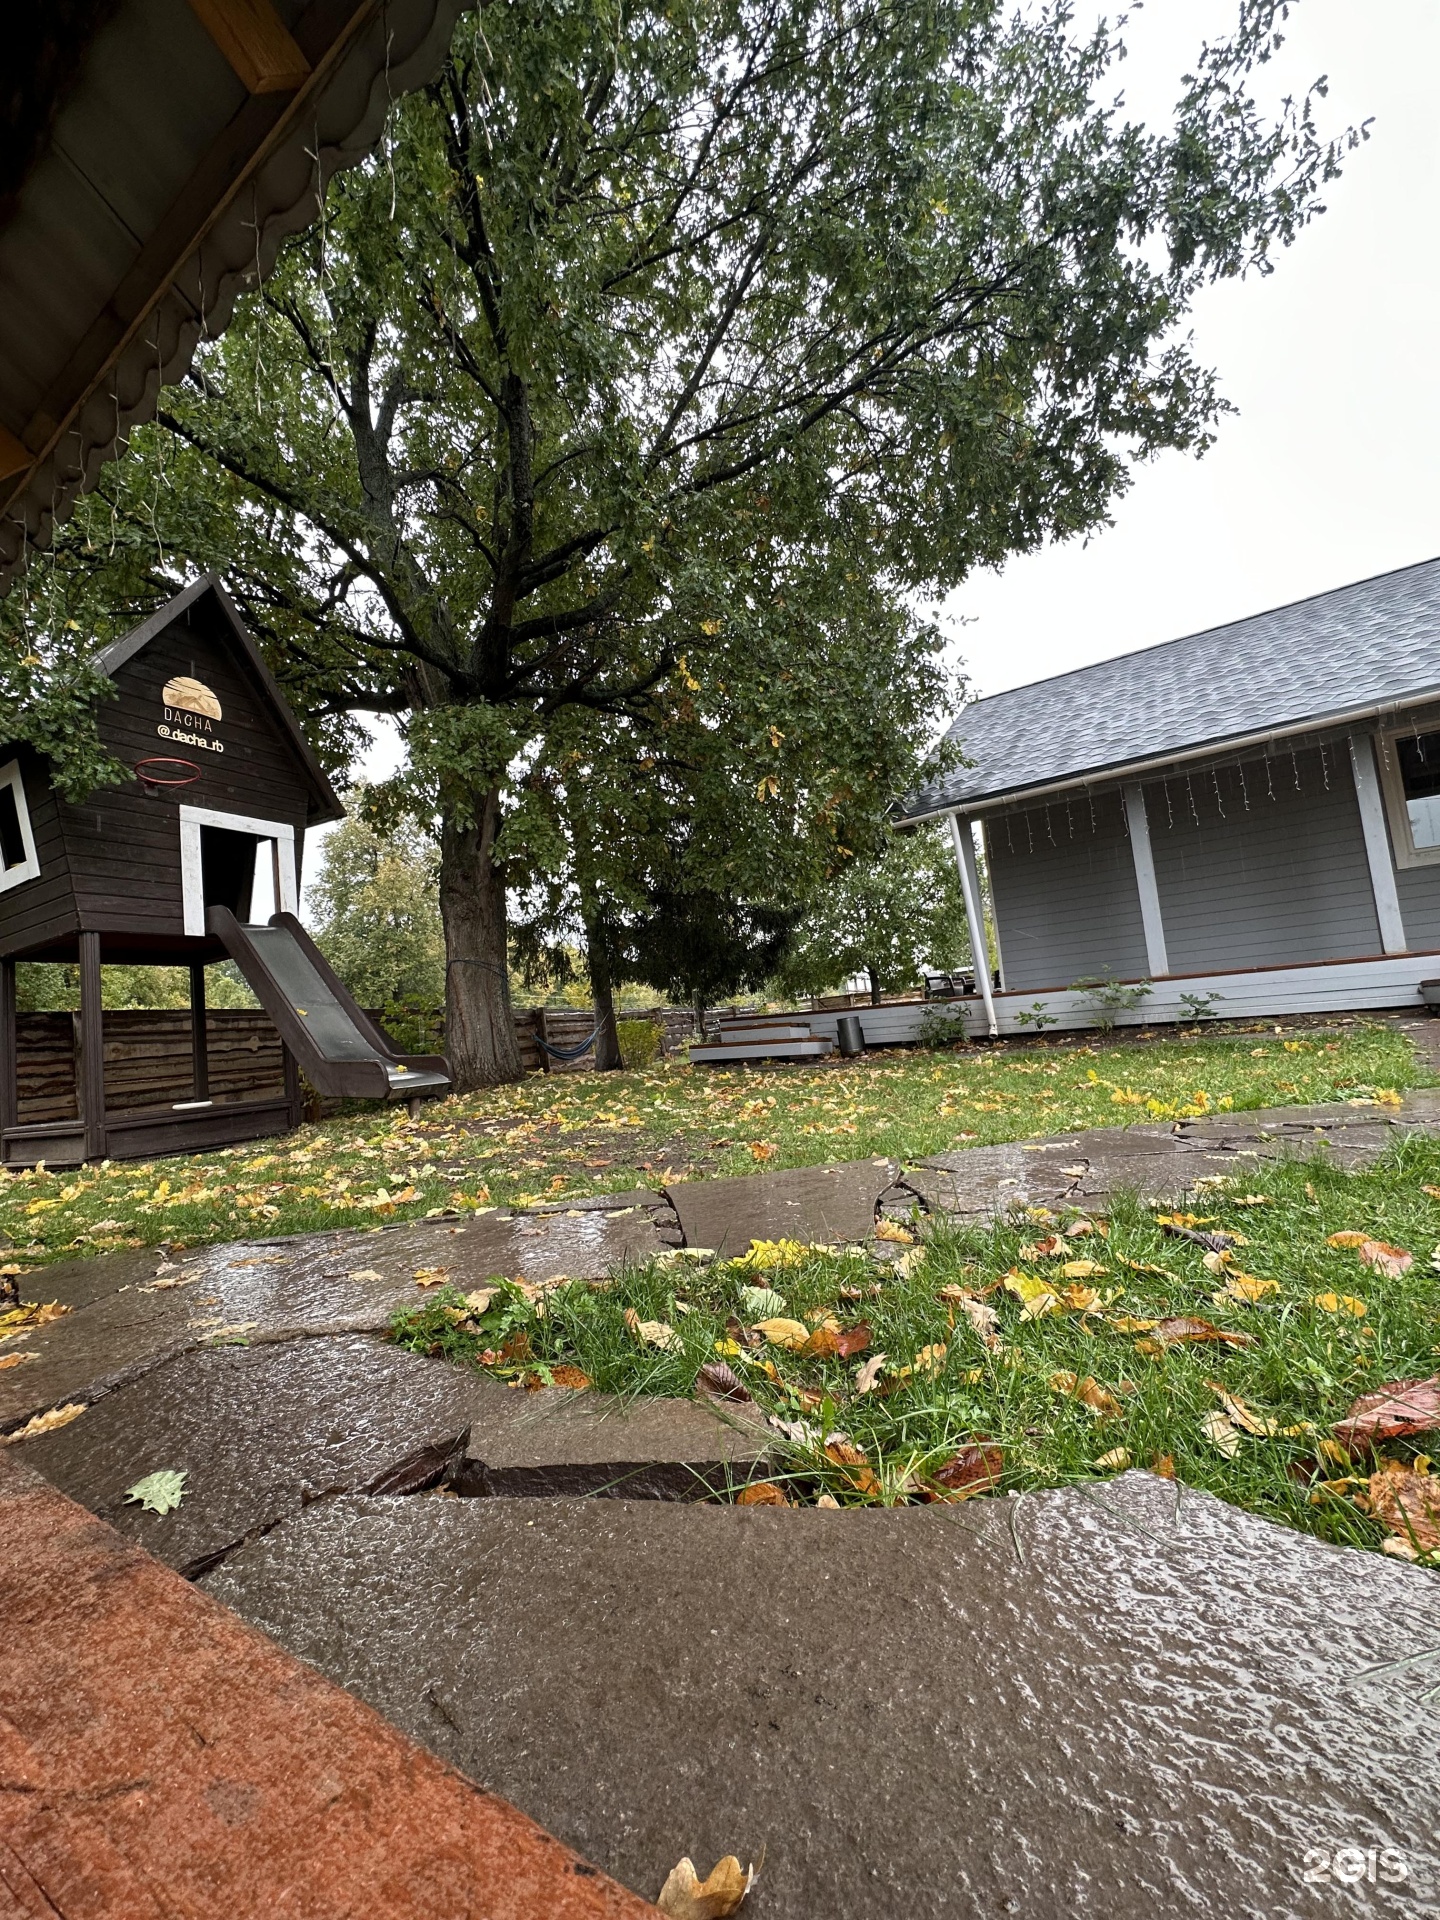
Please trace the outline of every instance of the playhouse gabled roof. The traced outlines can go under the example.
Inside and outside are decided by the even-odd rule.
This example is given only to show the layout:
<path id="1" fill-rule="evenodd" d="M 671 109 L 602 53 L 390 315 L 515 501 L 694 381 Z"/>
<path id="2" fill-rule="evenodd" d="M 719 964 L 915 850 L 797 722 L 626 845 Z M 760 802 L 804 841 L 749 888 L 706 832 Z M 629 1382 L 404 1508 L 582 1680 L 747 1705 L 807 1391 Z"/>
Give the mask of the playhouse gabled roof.
<path id="1" fill-rule="evenodd" d="M 1440 696 L 1440 563 L 1438 557 L 1239 620 L 977 701 L 963 710 L 947 734 L 971 763 L 907 797 L 899 816 L 905 821 L 1159 766 L 1167 759 L 1364 718 Z"/>
<path id="2" fill-rule="evenodd" d="M 307 821 L 312 825 L 345 817 L 345 809 L 300 727 L 280 687 L 217 576 L 206 573 L 130 632 L 101 651 L 97 662 L 111 678 L 149 644 L 180 621 L 198 614 L 224 635 L 246 677 L 250 679 L 263 704 L 292 747 L 312 792 Z"/>

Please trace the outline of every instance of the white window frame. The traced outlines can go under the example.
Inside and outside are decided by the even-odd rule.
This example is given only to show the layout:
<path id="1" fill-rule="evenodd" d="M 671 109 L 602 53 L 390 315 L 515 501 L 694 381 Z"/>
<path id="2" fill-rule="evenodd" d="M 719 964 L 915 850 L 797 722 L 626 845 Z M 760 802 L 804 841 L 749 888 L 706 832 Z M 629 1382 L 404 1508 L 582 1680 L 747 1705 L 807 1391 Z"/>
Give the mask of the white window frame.
<path id="1" fill-rule="evenodd" d="M 213 827 L 250 835 L 260 842 L 274 843 L 279 912 L 298 913 L 294 826 L 290 823 L 221 812 L 181 804 L 179 814 L 184 933 L 188 936 L 202 936 L 206 933 L 201 842 L 201 827 Z"/>
<path id="2" fill-rule="evenodd" d="M 1396 741 L 1415 737 L 1416 728 L 1374 735 L 1375 753 L 1390 831 L 1391 844 L 1396 866 L 1400 868 L 1414 868 L 1440 864 L 1440 846 L 1432 848 L 1417 848 L 1414 843 L 1396 746 Z M 1418 730 L 1440 732 L 1440 727 Z"/>
<path id="3" fill-rule="evenodd" d="M 25 857 L 24 861 L 11 868 L 0 870 L 0 893 L 39 877 L 40 866 L 32 829 L 19 761 L 13 760 L 0 767 L 0 785 L 9 785 L 13 790 Z"/>

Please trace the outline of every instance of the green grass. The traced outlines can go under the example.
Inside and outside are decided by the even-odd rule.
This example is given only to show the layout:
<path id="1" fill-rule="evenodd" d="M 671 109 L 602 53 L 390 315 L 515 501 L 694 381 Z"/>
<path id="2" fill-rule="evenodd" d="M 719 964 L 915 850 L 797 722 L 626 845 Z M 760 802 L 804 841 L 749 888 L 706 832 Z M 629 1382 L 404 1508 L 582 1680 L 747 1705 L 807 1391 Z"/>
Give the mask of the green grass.
<path id="1" fill-rule="evenodd" d="M 999 1480 L 974 1491 L 1025 1490 L 1101 1481 L 1126 1465 L 1155 1466 L 1244 1508 L 1332 1541 L 1375 1549 L 1387 1536 L 1362 1505 L 1373 1458 L 1349 1467 L 1326 1440 L 1355 1398 L 1387 1381 L 1428 1376 L 1440 1367 L 1440 1200 L 1440 1143 L 1409 1138 L 1374 1169 L 1350 1176 L 1320 1163 L 1264 1165 L 1205 1183 L 1193 1211 L 1249 1241 L 1230 1252 L 1235 1269 L 1273 1285 L 1254 1303 L 1214 1298 L 1225 1278 L 1203 1265 L 1204 1248 L 1164 1231 L 1157 1207 L 1127 1198 L 1070 1249 L 1105 1270 L 1069 1284 L 1058 1279 L 1058 1263 L 1021 1249 L 1085 1216 L 1034 1211 L 988 1230 L 941 1228 L 889 1267 L 859 1248 L 836 1254 L 784 1245 L 711 1266 L 674 1255 L 598 1286 L 573 1283 L 536 1299 L 506 1284 L 490 1300 L 445 1293 L 397 1320 L 391 1334 L 408 1347 L 479 1365 L 519 1384 L 542 1384 L 567 1365 L 607 1393 L 689 1395 L 703 1364 L 724 1358 L 764 1413 L 790 1425 L 774 1480 L 792 1502 L 909 1502 L 936 1497 L 935 1474 L 965 1446 L 998 1446 Z M 812 1325 L 827 1315 L 867 1344 L 846 1359 L 804 1356 L 753 1334 L 756 1319 L 778 1315 Z M 1016 1271 L 1095 1291 L 1094 1311 L 1071 1308 L 1030 1319 L 1003 1277 Z M 1408 1273 L 1381 1279 L 1352 1248 L 1330 1247 L 1327 1235 L 1357 1230 L 1415 1254 Z M 1153 1348 L 1152 1331 L 1130 1324 L 1183 1315 L 1247 1340 Z M 1268 1432 L 1239 1431 L 1227 1454 L 1204 1423 L 1226 1409 L 1217 1386 Z M 957 1288 L 996 1312 L 992 1345 L 972 1323 Z M 1387 1441 L 1380 1458 L 1412 1464 L 1425 1441 Z M 1057 1375 L 1095 1382 L 1101 1411 L 1092 1412 Z M 857 1370 L 883 1352 L 877 1388 L 857 1391 Z M 672 1328 L 673 1350 L 647 1343 L 636 1323 Z M 784 1305 L 745 1296 L 758 1285 L 775 1289 Z"/>
<path id="2" fill-rule="evenodd" d="M 491 1205 L 518 1205 L 684 1179 L 882 1155 L 912 1160 L 943 1149 L 1176 1115 L 1336 1099 L 1386 1097 L 1395 1089 L 1429 1081 L 1402 1035 L 1381 1024 L 1356 1021 L 1337 1033 L 1285 1029 L 1139 1043 L 888 1052 L 812 1068 L 719 1072 L 666 1062 L 642 1071 L 529 1076 L 524 1083 L 434 1104 L 413 1121 L 404 1111 L 370 1108 L 303 1129 L 280 1142 L 140 1165 L 125 1163 L 56 1175 L 43 1170 L 6 1177 L 0 1187 L 0 1231 L 30 1264 L 129 1245 L 179 1245 L 375 1224 Z"/>

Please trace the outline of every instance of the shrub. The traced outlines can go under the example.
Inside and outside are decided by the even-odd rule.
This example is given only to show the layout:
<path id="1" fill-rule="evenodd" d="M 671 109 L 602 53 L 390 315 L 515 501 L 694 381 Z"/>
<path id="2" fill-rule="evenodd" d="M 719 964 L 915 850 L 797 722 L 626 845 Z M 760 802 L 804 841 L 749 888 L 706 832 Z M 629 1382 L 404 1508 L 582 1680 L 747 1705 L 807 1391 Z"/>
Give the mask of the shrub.
<path id="1" fill-rule="evenodd" d="M 655 1022 L 647 1019 L 632 1019 L 617 1021 L 617 1035 L 622 1058 L 626 1069 L 642 1069 L 652 1064 L 660 1048 L 660 1031 Z"/>

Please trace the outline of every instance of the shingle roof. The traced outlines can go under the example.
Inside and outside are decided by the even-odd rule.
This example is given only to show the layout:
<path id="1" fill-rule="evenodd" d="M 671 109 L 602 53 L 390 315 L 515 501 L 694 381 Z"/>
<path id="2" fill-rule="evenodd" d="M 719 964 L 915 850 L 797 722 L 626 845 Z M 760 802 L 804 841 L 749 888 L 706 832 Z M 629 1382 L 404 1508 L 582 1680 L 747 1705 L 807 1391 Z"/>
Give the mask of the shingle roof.
<path id="1" fill-rule="evenodd" d="M 908 796 L 900 817 L 911 818 L 1055 783 L 1093 779 L 1111 770 L 1249 736 L 1293 731 L 1361 710 L 1399 705 L 1440 688 L 1440 564 L 1438 557 L 1269 611 L 977 701 L 963 710 L 947 735 L 973 763 Z"/>

